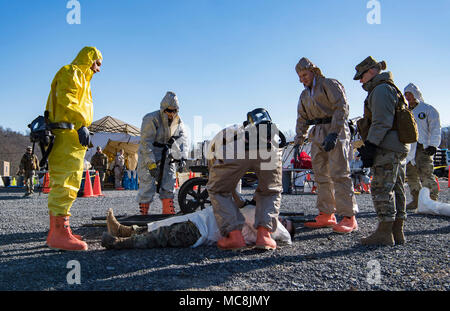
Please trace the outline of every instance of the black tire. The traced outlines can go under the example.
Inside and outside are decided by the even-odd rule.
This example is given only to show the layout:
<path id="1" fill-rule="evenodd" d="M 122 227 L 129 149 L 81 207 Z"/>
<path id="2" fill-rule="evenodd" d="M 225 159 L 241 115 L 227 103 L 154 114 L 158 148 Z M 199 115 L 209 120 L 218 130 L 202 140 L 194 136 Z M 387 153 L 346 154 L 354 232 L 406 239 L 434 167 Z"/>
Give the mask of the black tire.
<path id="1" fill-rule="evenodd" d="M 209 200 L 209 195 L 206 186 L 208 179 L 201 177 L 196 177 L 190 179 L 183 183 L 179 190 L 178 196 L 178 200 L 180 208 L 183 214 L 194 213 L 198 208 L 203 209 L 212 203 Z M 196 191 L 193 187 L 197 187 Z"/>

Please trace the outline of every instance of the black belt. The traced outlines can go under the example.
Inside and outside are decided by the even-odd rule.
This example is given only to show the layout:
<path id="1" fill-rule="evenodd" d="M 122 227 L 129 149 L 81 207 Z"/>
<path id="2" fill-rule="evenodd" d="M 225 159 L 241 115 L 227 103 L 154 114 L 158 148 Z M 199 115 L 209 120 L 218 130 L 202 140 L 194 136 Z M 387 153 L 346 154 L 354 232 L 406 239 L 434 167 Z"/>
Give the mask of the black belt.
<path id="1" fill-rule="evenodd" d="M 51 123 L 47 124 L 47 125 L 50 130 L 57 129 L 70 129 L 70 130 L 74 129 L 74 125 L 72 123 L 64 122 L 58 122 L 54 123 Z"/>
<path id="2" fill-rule="evenodd" d="M 161 148 L 165 147 L 167 144 L 163 144 L 158 142 L 154 142 L 153 145 L 153 146 Z"/>
<path id="3" fill-rule="evenodd" d="M 324 124 L 328 124 L 332 122 L 332 117 L 329 117 L 325 118 L 320 118 L 312 120 L 307 120 L 307 125 L 313 125 Z"/>

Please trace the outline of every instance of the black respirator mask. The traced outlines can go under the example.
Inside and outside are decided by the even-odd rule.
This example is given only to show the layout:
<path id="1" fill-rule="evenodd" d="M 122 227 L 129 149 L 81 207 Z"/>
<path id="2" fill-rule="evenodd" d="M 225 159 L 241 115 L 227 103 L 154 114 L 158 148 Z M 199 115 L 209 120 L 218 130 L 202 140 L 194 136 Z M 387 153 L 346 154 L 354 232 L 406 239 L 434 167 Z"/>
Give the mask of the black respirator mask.
<path id="1" fill-rule="evenodd" d="M 267 149 L 270 150 L 274 137 L 272 137 L 272 126 L 277 126 L 273 122 L 268 112 L 263 108 L 257 108 L 247 113 L 247 120 L 243 122 L 244 128 L 251 126 L 255 126 L 257 131 L 257 135 L 258 145 L 259 147 L 259 131 L 262 124 L 266 125 L 267 133 Z M 286 140 L 285 136 L 281 131 L 277 130 L 276 134 L 278 134 L 280 141 L 278 148 L 282 148 L 286 146 Z M 247 130 L 245 133 L 247 143 L 249 140 L 249 133 Z"/>

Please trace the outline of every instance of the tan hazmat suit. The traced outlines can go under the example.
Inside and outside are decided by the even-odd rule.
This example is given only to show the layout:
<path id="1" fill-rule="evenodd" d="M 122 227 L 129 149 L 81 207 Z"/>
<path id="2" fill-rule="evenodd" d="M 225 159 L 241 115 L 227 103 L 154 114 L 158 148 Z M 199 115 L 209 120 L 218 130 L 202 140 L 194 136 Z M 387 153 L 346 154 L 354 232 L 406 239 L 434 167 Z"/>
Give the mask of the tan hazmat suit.
<path id="1" fill-rule="evenodd" d="M 265 153 L 258 152 L 257 148 L 250 147 L 244 150 L 246 127 L 235 125 L 227 128 L 218 133 L 209 144 L 207 157 L 209 161 L 209 178 L 207 189 L 212 203 L 217 224 L 221 235 L 226 236 L 232 231 L 237 230 L 241 231 L 245 223 L 245 219 L 233 199 L 233 193 L 239 181 L 247 171 L 255 172 L 258 179 L 258 186 L 255 192 L 254 197 L 256 203 L 254 229 L 260 226 L 267 228 L 271 233 L 277 229 L 277 219 L 281 202 L 282 182 L 282 150 L 276 146 L 271 145 L 271 149 Z M 253 132 L 251 127 L 249 136 L 254 138 Z"/>
<path id="2" fill-rule="evenodd" d="M 348 157 L 350 145 L 350 131 L 348 125 L 349 108 L 347 102 L 344 87 L 337 80 L 325 78 L 317 71 L 315 76 L 312 88 L 306 87 L 301 93 L 298 106 L 295 143 L 302 145 L 305 139 L 309 128 L 310 121 L 332 117 L 330 123 L 314 125 L 308 135 L 308 139 L 311 143 L 311 156 L 314 175 L 318 190 L 317 206 L 320 212 L 327 214 L 332 214 L 336 212 L 341 216 L 352 217 L 359 211 L 354 195 L 353 185 L 350 175 L 349 161 Z M 330 133 L 338 133 L 338 138 L 335 147 L 327 153 L 321 146 L 325 138 Z"/>

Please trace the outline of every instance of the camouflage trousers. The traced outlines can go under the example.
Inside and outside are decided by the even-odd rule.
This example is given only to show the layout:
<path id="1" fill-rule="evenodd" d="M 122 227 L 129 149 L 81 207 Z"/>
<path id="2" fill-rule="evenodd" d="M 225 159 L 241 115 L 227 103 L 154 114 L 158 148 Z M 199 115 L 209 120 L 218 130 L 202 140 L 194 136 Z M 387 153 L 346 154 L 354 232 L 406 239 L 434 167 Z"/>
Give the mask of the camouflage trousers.
<path id="1" fill-rule="evenodd" d="M 407 181 L 412 195 L 418 195 L 418 194 L 422 187 L 427 187 L 430 191 L 430 198 L 434 200 L 438 200 L 438 195 L 439 193 L 437 184 L 433 173 L 434 169 L 433 162 L 433 157 L 425 153 L 424 149 L 422 144 L 417 144 L 417 147 L 415 157 L 415 166 L 408 162 L 406 169 L 406 173 Z"/>
<path id="2" fill-rule="evenodd" d="M 406 199 L 404 186 L 405 178 L 405 159 L 407 154 L 390 151 L 382 148 L 378 148 L 376 154 L 373 167 L 371 168 L 373 175 L 373 179 L 371 185 L 371 190 L 374 207 L 378 217 L 381 222 L 388 221 L 393 221 L 396 219 L 406 219 Z"/>
<path id="3" fill-rule="evenodd" d="M 190 221 L 184 221 L 186 222 L 175 223 L 169 226 L 160 227 L 155 230 L 148 232 L 146 227 L 137 229 L 136 234 L 132 236 L 134 247 L 143 249 L 148 248 L 177 247 L 188 247 L 194 245 L 197 240 L 201 237 L 201 235 L 196 225 Z"/>
<path id="4" fill-rule="evenodd" d="M 35 171 L 33 170 L 29 171 L 25 171 L 24 176 L 24 184 L 26 185 L 26 189 L 27 193 L 30 193 L 34 191 L 34 185 Z"/>

